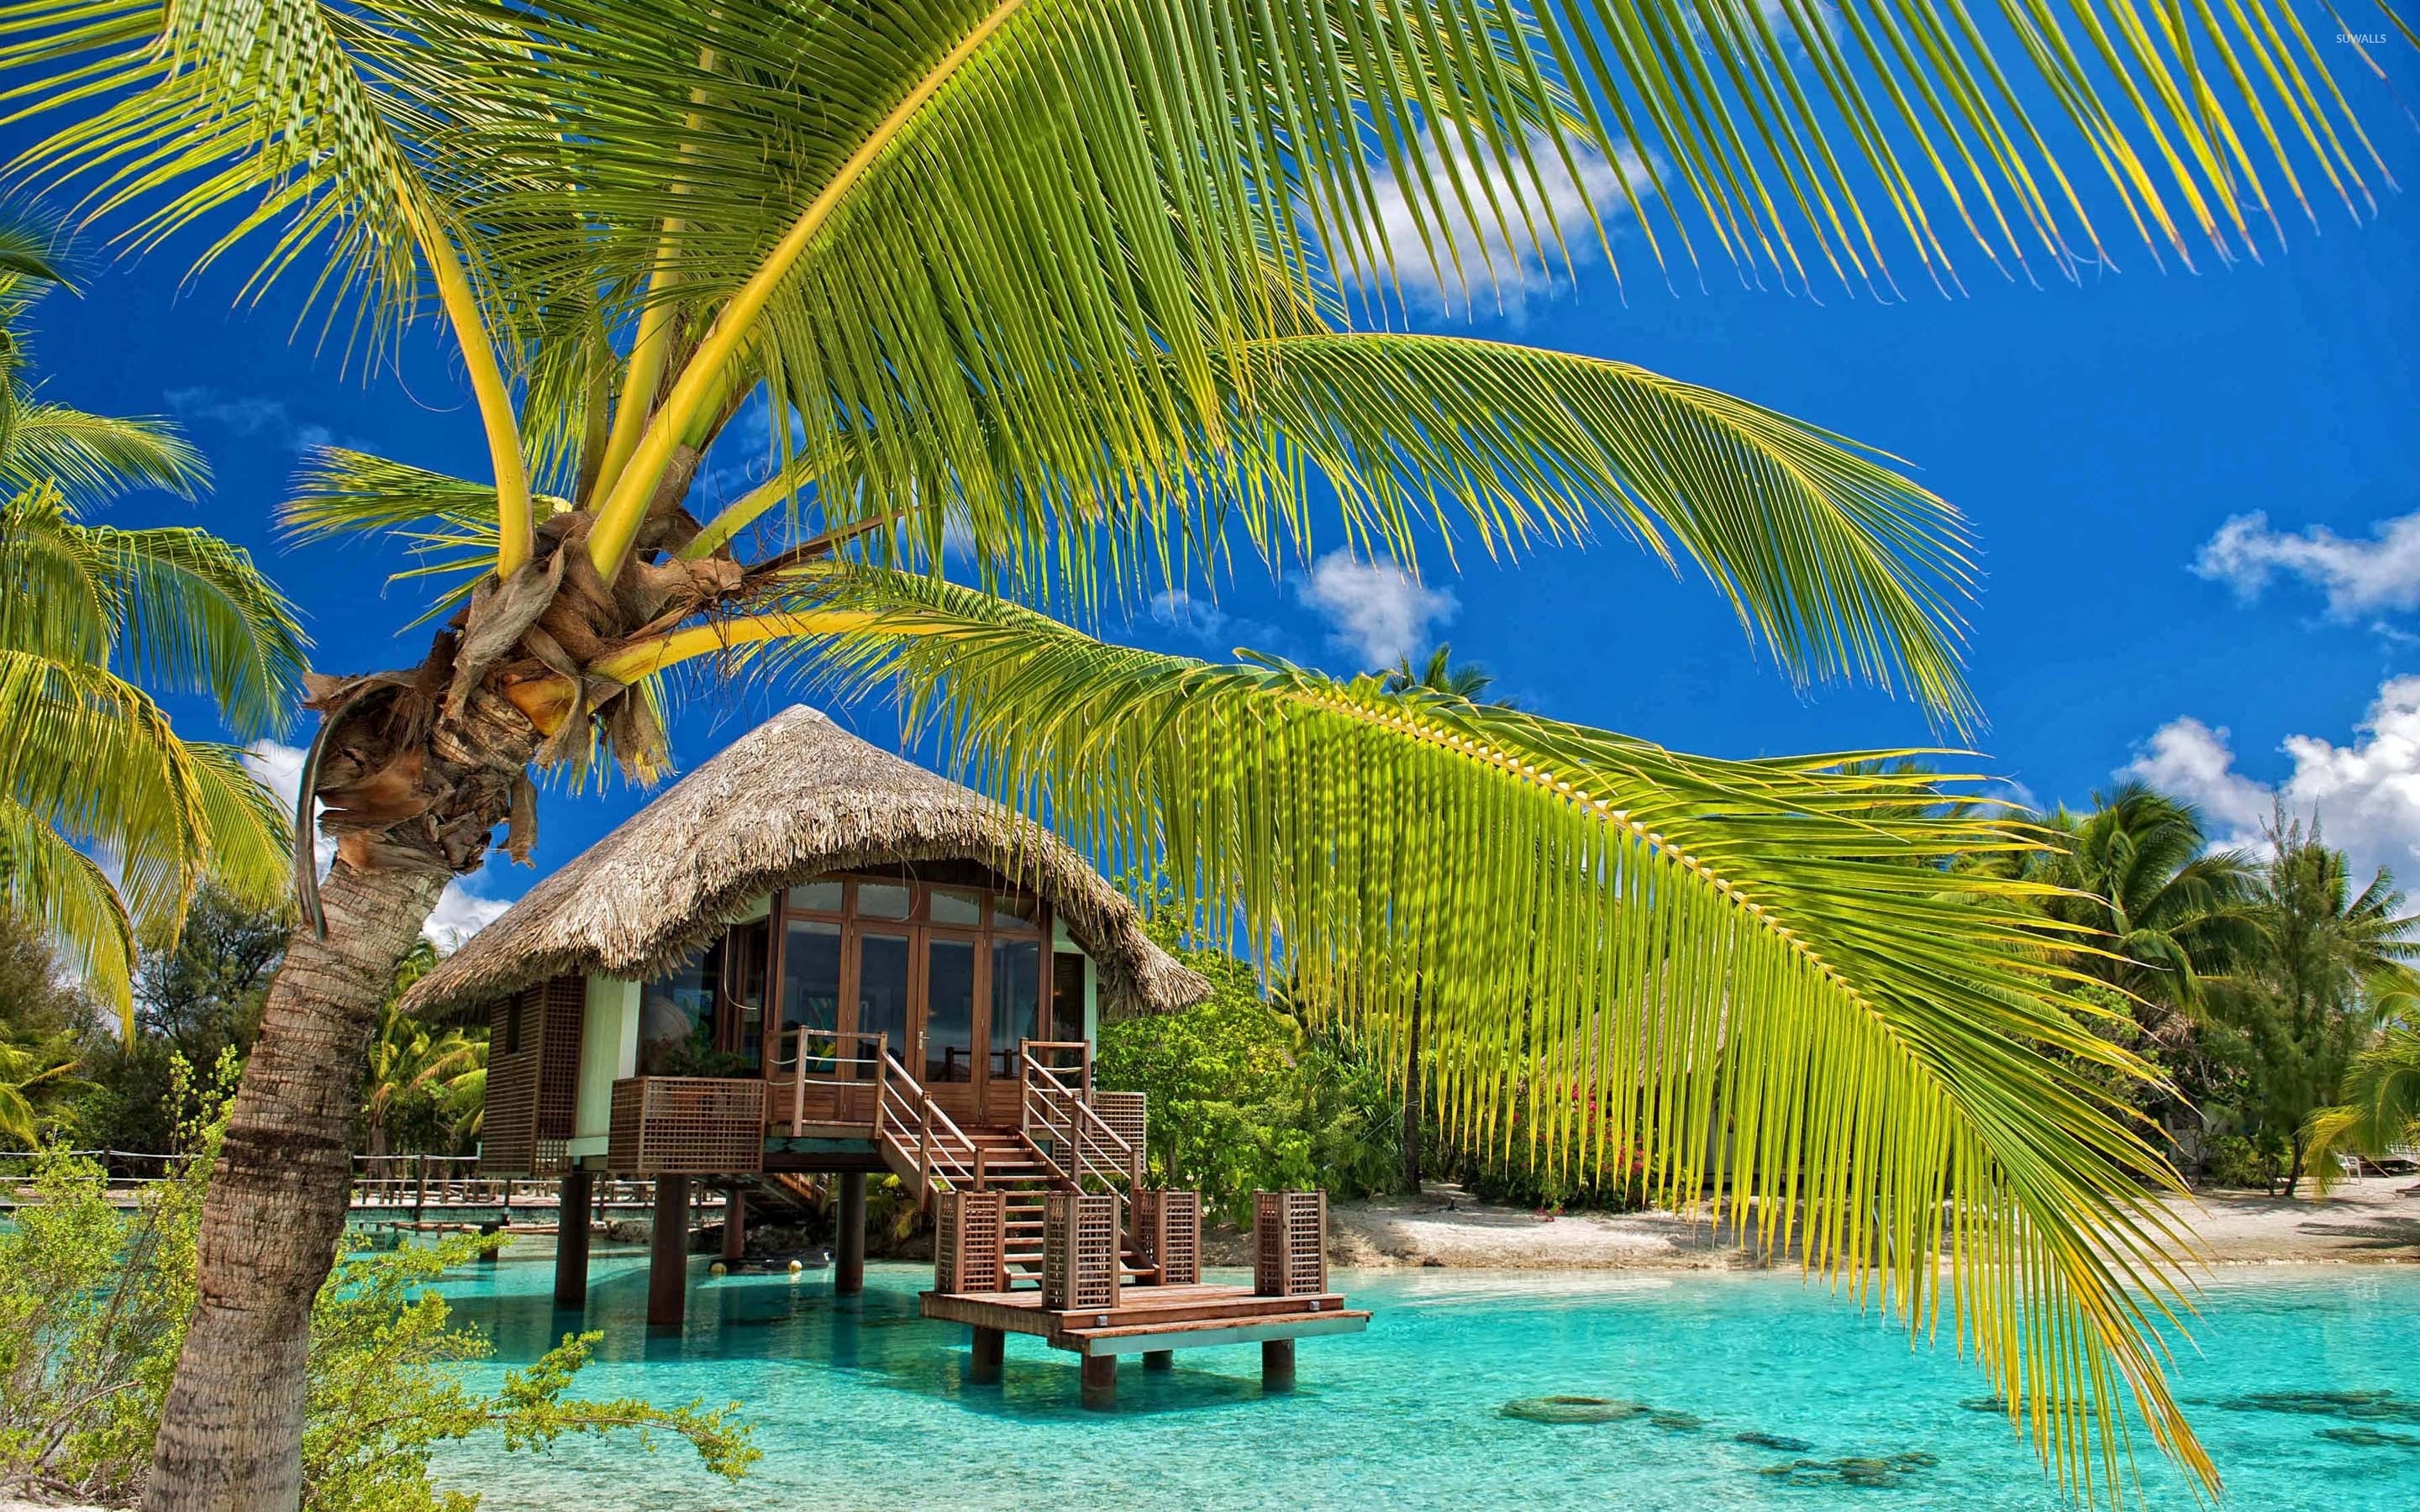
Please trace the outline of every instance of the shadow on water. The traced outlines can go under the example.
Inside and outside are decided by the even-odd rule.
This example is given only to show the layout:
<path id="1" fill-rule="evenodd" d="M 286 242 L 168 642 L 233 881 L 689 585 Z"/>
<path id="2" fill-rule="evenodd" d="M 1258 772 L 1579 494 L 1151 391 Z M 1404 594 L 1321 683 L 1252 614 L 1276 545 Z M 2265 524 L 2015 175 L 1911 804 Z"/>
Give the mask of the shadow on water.
<path id="1" fill-rule="evenodd" d="M 967 1328 L 923 1318 L 913 1290 L 874 1286 L 854 1297 L 834 1296 L 828 1274 L 708 1276 L 702 1260 L 692 1265 L 684 1326 L 675 1332 L 646 1326 L 647 1276 L 644 1262 L 593 1270 L 584 1309 L 557 1309 L 548 1289 L 448 1288 L 456 1322 L 485 1334 L 502 1365 L 532 1362 L 569 1334 L 601 1331 L 595 1356 L 599 1363 L 745 1363 L 808 1365 L 848 1372 L 861 1383 L 945 1401 L 984 1416 L 1035 1421 L 1091 1421 L 1226 1407 L 1263 1396 L 1256 1352 L 1244 1348 L 1224 1352 L 1252 1366 L 1248 1377 L 1196 1366 L 1147 1372 L 1135 1358 L 1122 1363 L 1115 1403 L 1106 1409 L 1081 1406 L 1078 1357 L 1030 1338 L 1013 1339 L 999 1384 L 970 1383 L 970 1351 Z M 1316 1391 L 1297 1388 L 1291 1396 L 1315 1398 Z"/>

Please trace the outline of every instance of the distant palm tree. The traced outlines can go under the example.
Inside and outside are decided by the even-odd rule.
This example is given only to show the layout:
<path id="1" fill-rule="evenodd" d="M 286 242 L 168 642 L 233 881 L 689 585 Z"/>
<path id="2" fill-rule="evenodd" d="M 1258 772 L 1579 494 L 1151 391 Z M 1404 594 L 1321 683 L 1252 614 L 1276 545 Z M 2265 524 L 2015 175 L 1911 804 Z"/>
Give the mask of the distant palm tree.
<path id="1" fill-rule="evenodd" d="M 1416 688 L 1473 703 L 1482 702 L 1481 696 L 1497 679 L 1481 665 L 1474 662 L 1452 663 L 1450 643 L 1441 643 L 1432 652 L 1425 664 L 1416 671 L 1408 654 L 1398 660 L 1397 666 L 1381 675 L 1385 691 L 1400 694 Z M 1487 701 L 1499 707 L 1512 706 L 1508 701 Z"/>
<path id="2" fill-rule="evenodd" d="M 2407 1022 L 2387 1026 L 2377 1041 L 2355 1056 L 2338 1091 L 2342 1103 L 2316 1111 L 2305 1125 L 2306 1155 L 2317 1189 L 2323 1194 L 2343 1175 L 2336 1157 L 2348 1154 L 2378 1159 L 2392 1147 L 2420 1139 L 2420 1030 Z"/>
<path id="3" fill-rule="evenodd" d="M 35 1088 L 61 1081 L 76 1069 L 78 1062 L 72 1056 L 43 1056 L 37 1048 L 0 1043 L 0 1139 L 19 1149 L 31 1149 L 40 1139 L 40 1119 L 30 1093 Z"/>
<path id="4" fill-rule="evenodd" d="M 2253 898 L 2256 870 L 2250 858 L 2235 850 L 2211 850 L 2199 812 L 2138 782 L 2094 795 L 2092 810 L 2079 815 L 2062 808 L 2046 818 L 2055 846 L 2034 855 L 2033 877 L 2070 890 L 2044 902 L 2045 911 L 2057 920 L 2089 929 L 2098 953 L 2076 959 L 2077 967 L 2134 998 L 2143 1030 L 2156 1041 L 2172 1045 L 2189 1034 L 2202 980 L 2244 959 L 2258 944 Z"/>
<path id="5" fill-rule="evenodd" d="M 2323 1106 L 2335 1103 L 2355 1052 L 2384 1021 L 2420 1002 L 2420 917 L 2404 912 L 2407 901 L 2384 868 L 2356 890 L 2344 854 L 2325 844 L 2318 828 L 2280 815 L 2270 828 L 2271 855 L 2255 870 L 2251 899 L 2258 949 L 2221 987 L 2226 1005 L 2249 1032 L 2260 1061 L 2260 1117 L 2270 1127 L 2290 1131 L 2286 1191 L 2292 1193 L 2309 1156 L 2312 1134 L 2338 1134 L 2337 1121 L 2314 1118 Z"/>
<path id="6" fill-rule="evenodd" d="M 50 280 L 47 262 L 13 249 L 43 243 L 35 230 L 0 226 L 0 899 L 36 922 L 132 1033 L 131 981 L 139 945 L 174 941 L 194 890 L 208 878 L 249 899 L 278 899 L 290 873 L 287 823 L 277 802 L 244 770 L 239 747 L 181 739 L 152 692 L 201 694 L 238 738 L 282 731 L 292 713 L 306 644 L 287 603 L 240 549 L 199 530 L 178 527 L 122 530 L 85 523 L 85 512 L 132 488 L 153 487 L 191 496 L 208 477 L 200 458 L 165 421 L 96 416 L 43 398 L 22 377 L 27 352 L 21 323 Z"/>
<path id="7" fill-rule="evenodd" d="M 484 1037 L 468 1035 L 457 1027 L 437 1028 L 402 1013 L 399 1006 L 404 992 L 436 964 L 437 954 L 425 939 L 398 971 L 371 1046 L 363 1096 L 363 1119 L 367 1153 L 381 1156 L 391 1152 L 391 1120 L 399 1108 L 417 1095 L 428 1093 L 451 1115 L 468 1101 L 466 1084 L 473 1079 L 483 1095 L 488 1047 Z"/>

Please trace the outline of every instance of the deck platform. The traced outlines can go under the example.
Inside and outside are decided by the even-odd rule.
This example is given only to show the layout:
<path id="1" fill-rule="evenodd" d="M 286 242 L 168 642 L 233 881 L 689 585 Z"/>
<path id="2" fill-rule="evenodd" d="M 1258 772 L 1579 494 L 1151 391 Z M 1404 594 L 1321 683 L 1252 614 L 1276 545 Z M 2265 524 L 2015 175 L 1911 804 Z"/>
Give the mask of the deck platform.
<path id="1" fill-rule="evenodd" d="M 1370 1312 L 1346 1308 L 1342 1293 L 1325 1293 L 1281 1297 L 1256 1295 L 1249 1286 L 1203 1285 L 1130 1286 L 1121 1288 L 1116 1305 L 1105 1310 L 1045 1311 L 1039 1290 L 921 1294 L 923 1317 L 975 1328 L 1041 1336 L 1052 1347 L 1091 1358 L 1158 1353 L 1186 1348 L 1286 1341 L 1303 1337 L 1357 1333 L 1366 1328 Z"/>

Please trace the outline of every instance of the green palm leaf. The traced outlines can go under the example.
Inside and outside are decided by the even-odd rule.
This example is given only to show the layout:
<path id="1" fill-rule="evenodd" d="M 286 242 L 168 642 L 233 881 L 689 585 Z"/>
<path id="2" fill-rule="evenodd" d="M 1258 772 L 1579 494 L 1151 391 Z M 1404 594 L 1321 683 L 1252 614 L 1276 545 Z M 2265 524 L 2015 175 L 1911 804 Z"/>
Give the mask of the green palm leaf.
<path id="1" fill-rule="evenodd" d="M 63 405 L 39 403 L 22 405 L 8 446 L 0 452 L 0 485 L 22 489 L 44 481 L 58 485 L 72 505 L 101 503 L 134 487 L 155 487 L 192 499 L 209 484 L 208 465 L 169 422 L 147 418 L 116 418 L 92 415 Z"/>
<path id="2" fill-rule="evenodd" d="M 2174 1321 L 2183 1237 L 2153 1198 L 2177 1178 L 2096 1077 L 2149 1078 L 2148 1067 L 2081 1027 L 2067 985 L 2082 978 L 2043 942 L 2040 885 L 1942 868 L 1939 857 L 2036 849 L 2039 833 L 1979 804 L 1947 802 L 1960 782 L 1864 753 L 1745 763 L 1684 756 L 1641 741 L 1420 690 L 1393 695 L 1272 661 L 1228 668 L 1112 646 L 983 595 L 926 579 L 824 574 L 817 601 L 873 620 L 804 650 L 859 679 L 896 679 L 909 706 L 929 709 L 978 779 L 1111 863 L 1151 866 L 1215 937 L 1247 926 L 1268 969 L 1396 1061 L 1417 980 L 1435 1065 L 1436 1110 L 1456 1142 L 1542 1164 L 1583 1183 L 1641 1171 L 1659 1202 L 1737 1210 L 1762 1243 L 1889 1307 L 1918 1335 L 1948 1324 L 2070 1485 L 2120 1494 L 2130 1412 L 2199 1473 L 2210 1468 L 2164 1383 L 2159 1329 Z"/>
<path id="3" fill-rule="evenodd" d="M 131 986 L 136 957 L 136 931 L 117 890 L 101 866 L 33 813 L 0 794 L 0 899 L 27 917 L 61 948 L 67 964 L 102 999 L 117 1009 L 123 1034 L 133 1033 Z"/>

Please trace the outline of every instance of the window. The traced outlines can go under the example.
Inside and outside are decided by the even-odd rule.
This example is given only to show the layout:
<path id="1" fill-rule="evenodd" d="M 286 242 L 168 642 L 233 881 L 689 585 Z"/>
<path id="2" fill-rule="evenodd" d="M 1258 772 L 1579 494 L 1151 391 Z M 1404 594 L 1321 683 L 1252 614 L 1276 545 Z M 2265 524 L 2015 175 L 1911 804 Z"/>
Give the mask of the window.
<path id="1" fill-rule="evenodd" d="M 856 912 L 859 917 L 903 920 L 910 916 L 913 895 L 911 887 L 903 884 L 862 882 L 857 887 Z"/>
<path id="2" fill-rule="evenodd" d="M 692 954 L 665 976 L 643 985 L 637 1066 L 640 1075 L 717 1074 L 714 1011 L 721 961 L 720 941 Z"/>
<path id="3" fill-rule="evenodd" d="M 837 1029 L 841 990 L 842 928 L 839 924 L 794 918 L 787 922 L 783 964 L 782 1023 L 785 1028 L 802 1027 L 829 1035 Z"/>
<path id="4" fill-rule="evenodd" d="M 935 887 L 930 894 L 931 920 L 938 924 L 979 929 L 985 920 L 981 894 L 970 890 Z"/>
<path id="5" fill-rule="evenodd" d="M 837 879 L 817 879 L 792 887 L 788 894 L 788 906 L 794 910 L 808 910 L 834 914 L 844 912 L 845 883 Z"/>
<path id="6" fill-rule="evenodd" d="M 975 986 L 977 944 L 972 940 L 936 935 L 928 941 L 926 989 L 927 1011 L 923 1035 L 923 1079 L 928 1085 L 970 1082 L 974 1079 Z"/>
<path id="7" fill-rule="evenodd" d="M 1016 940 L 995 938 L 991 945 L 990 1039 L 995 1074 L 1014 1073 L 1018 1041 L 1043 1038 L 1041 1016 L 1041 943 L 1032 939 Z"/>

